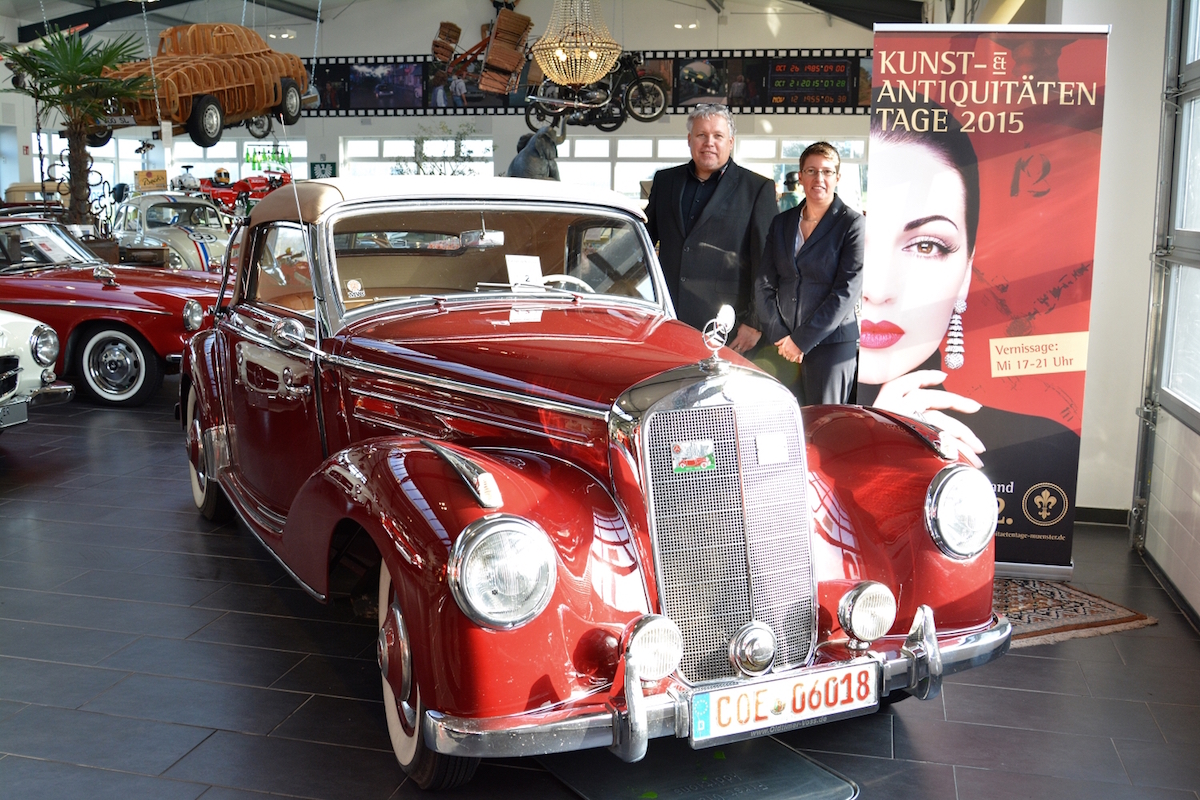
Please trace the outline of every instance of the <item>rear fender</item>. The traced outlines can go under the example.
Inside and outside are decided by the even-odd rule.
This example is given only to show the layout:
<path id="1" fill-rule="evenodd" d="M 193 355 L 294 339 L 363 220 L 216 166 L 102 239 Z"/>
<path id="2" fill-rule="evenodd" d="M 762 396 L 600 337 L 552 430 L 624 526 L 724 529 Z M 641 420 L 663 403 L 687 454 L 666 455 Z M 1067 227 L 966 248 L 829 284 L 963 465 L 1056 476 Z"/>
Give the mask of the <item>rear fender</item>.
<path id="1" fill-rule="evenodd" d="M 370 535 L 392 576 L 412 641 L 415 674 L 425 706 L 456 715 L 483 716 L 517 713 L 597 693 L 611 685 L 621 632 L 629 621 L 649 611 L 649 603 L 627 525 L 608 492 L 589 475 L 566 462 L 535 453 L 503 450 L 481 451 L 438 442 L 492 473 L 504 502 L 500 508 L 484 509 L 452 466 L 418 439 L 391 437 L 362 442 L 331 456 L 301 489 L 289 513 L 280 554 L 299 579 L 319 594 L 328 594 L 330 546 L 338 526 L 351 519 Z M 504 630 L 481 627 L 461 612 L 447 585 L 447 565 L 453 544 L 467 525 L 495 512 L 525 517 L 543 528 L 557 554 L 557 581 L 549 606 L 535 619 L 519 628 Z"/>

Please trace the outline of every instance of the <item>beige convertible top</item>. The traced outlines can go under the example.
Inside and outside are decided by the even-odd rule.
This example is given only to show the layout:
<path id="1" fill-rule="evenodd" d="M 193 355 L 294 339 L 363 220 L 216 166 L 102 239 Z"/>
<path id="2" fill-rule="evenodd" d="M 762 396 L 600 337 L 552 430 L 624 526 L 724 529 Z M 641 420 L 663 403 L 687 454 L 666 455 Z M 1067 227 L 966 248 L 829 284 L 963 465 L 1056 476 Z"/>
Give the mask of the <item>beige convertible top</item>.
<path id="1" fill-rule="evenodd" d="M 326 211 L 343 202 L 377 200 L 510 200 L 563 201 L 611 206 L 628 212 L 644 220 L 644 213 L 636 202 L 618 193 L 580 185 L 529 179 L 496 177 L 389 176 L 378 178 L 341 178 L 298 181 L 273 191 L 257 204 L 250 215 L 251 226 L 274 221 L 298 221 L 314 224 Z"/>

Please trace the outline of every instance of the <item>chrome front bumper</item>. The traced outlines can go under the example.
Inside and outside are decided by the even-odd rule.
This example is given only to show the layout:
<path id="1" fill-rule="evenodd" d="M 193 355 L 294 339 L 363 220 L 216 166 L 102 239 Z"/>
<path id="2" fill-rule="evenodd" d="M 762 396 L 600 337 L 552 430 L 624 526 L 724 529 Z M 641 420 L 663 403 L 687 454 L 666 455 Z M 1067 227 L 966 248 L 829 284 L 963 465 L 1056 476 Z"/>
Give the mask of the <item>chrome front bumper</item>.
<path id="1" fill-rule="evenodd" d="M 74 387 L 68 382 L 57 381 L 51 384 L 34 390 L 28 395 L 22 395 L 14 397 L 0 404 L 0 429 L 14 426 L 26 422 L 28 418 L 28 408 L 67 402 L 74 397 Z"/>
<path id="2" fill-rule="evenodd" d="M 461 718 L 427 710 L 422 723 L 425 744 L 436 752 L 465 757 L 520 757 L 601 747 L 608 747 L 625 761 L 638 761 L 645 755 L 648 739 L 667 736 L 688 737 L 690 729 L 690 705 L 686 693 L 671 691 L 646 698 L 636 675 L 625 674 L 625 702 L 619 706 L 609 702 L 603 710 L 560 709 L 489 718 Z M 882 669 L 881 696 L 903 690 L 921 699 L 932 699 L 940 692 L 943 677 L 987 663 L 1008 652 L 1012 627 L 1005 617 L 996 616 L 987 630 L 947 640 L 938 641 L 931 608 L 921 605 L 907 638 L 899 650 L 872 650 L 867 655 L 879 662 Z"/>

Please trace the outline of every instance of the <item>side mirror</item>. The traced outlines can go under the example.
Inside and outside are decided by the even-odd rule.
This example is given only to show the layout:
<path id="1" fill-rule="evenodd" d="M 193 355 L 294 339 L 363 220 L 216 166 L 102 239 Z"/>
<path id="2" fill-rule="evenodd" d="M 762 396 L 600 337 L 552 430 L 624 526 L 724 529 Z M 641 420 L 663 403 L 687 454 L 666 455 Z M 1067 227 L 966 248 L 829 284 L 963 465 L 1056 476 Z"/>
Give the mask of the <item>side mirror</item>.
<path id="1" fill-rule="evenodd" d="M 271 339 L 282 348 L 289 349 L 307 344 L 303 325 L 297 320 L 290 318 L 280 320 L 273 325 L 271 332 Z"/>

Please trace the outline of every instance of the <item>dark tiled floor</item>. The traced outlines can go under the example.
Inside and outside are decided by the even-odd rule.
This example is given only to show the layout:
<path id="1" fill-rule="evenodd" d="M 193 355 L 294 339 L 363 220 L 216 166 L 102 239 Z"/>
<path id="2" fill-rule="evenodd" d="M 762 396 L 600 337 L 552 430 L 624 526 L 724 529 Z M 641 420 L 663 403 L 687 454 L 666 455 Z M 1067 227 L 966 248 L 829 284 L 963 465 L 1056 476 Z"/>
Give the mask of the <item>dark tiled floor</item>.
<path id="1" fill-rule="evenodd" d="M 115 411 L 77 404 L 35 412 L 31 423 L 0 435 L 0 796 L 7 798 L 193 798 L 243 800 L 273 796 L 316 798 L 398 798 L 415 796 L 387 746 L 371 626 L 356 623 L 347 605 L 324 607 L 309 599 L 246 533 L 204 522 L 192 509 L 179 428 L 172 416 L 176 378 L 144 409 Z M 777 737 L 856 781 L 865 798 L 1197 800 L 1200 792 L 1200 637 L 1161 589 L 1118 529 L 1080 525 L 1075 537 L 1076 585 L 1160 618 L 1160 625 L 1124 633 L 1025 649 L 983 668 L 953 677 L 936 701 L 907 700 L 880 714 Z M 492 798 L 567 798 L 575 796 L 532 759 L 483 764 L 472 784 L 450 796 Z"/>

